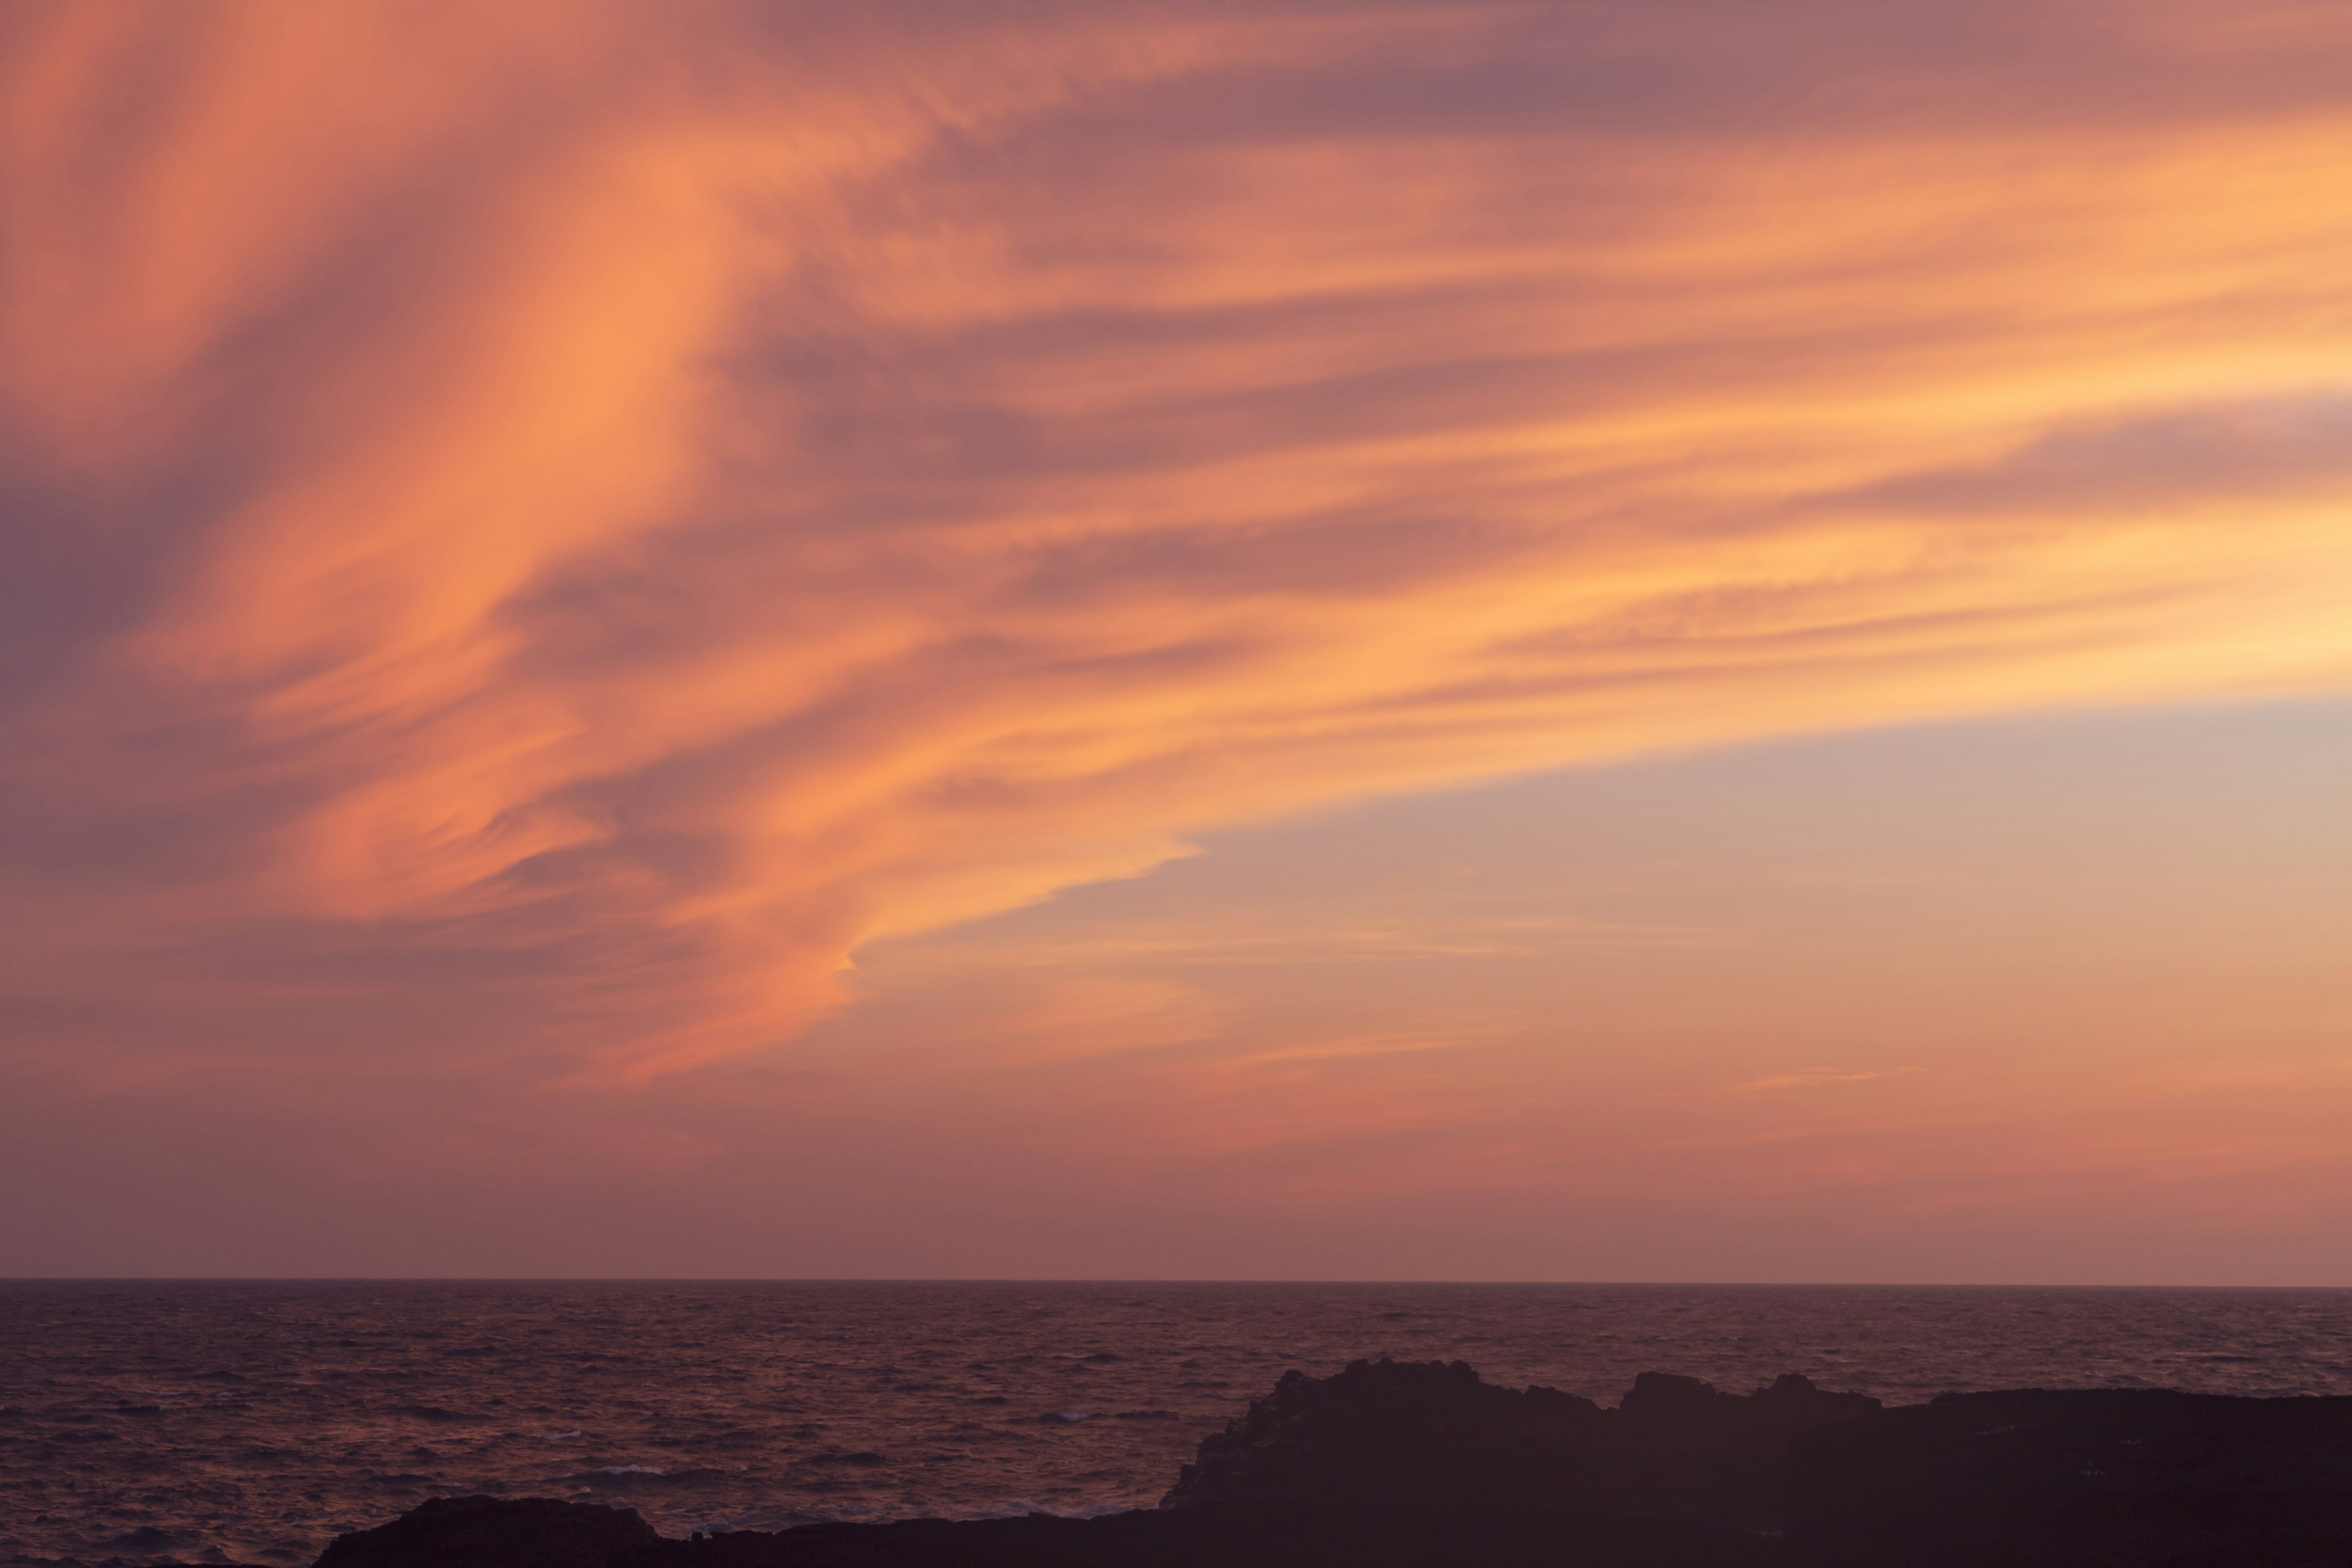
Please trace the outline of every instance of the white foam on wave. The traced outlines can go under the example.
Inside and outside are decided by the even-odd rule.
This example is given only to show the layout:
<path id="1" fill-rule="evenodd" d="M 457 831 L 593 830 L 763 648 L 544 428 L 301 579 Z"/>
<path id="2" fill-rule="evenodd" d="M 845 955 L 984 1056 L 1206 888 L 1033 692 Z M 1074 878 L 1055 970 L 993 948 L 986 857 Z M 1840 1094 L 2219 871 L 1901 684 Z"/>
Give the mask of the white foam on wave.
<path id="1" fill-rule="evenodd" d="M 564 1441 L 581 1438 L 584 1434 L 579 1430 L 530 1435 L 538 1440 L 551 1442 Z"/>
<path id="2" fill-rule="evenodd" d="M 632 1464 L 598 1468 L 590 1473 L 616 1476 L 626 1475 L 661 1476 L 665 1473 L 657 1468 Z"/>
<path id="3" fill-rule="evenodd" d="M 1111 1503 L 1089 1505 L 1075 1509 L 1065 1509 L 1049 1503 L 1029 1499 L 1015 1499 L 1003 1505 L 992 1513 L 985 1513 L 976 1517 L 1016 1518 L 1033 1515 L 1043 1515 L 1075 1520 L 1089 1520 L 1139 1510 L 1139 1505 Z"/>

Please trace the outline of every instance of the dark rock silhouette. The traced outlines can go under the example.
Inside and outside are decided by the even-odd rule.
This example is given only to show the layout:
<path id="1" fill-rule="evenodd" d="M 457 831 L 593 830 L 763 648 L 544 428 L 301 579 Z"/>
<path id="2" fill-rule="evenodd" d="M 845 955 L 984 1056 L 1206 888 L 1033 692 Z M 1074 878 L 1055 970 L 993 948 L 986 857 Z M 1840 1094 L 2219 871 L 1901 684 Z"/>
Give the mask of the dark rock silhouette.
<path id="1" fill-rule="evenodd" d="M 1808 1445 L 1791 1481 L 1791 1538 L 1807 1543 L 1815 1562 L 1843 1565 L 1901 1561 L 1926 1568 L 1955 1568 L 1988 1563 L 2202 1565 L 2352 1563 L 2352 1398 L 2250 1398 L 2123 1391 L 2027 1391 L 1943 1395 L 1928 1405 L 1894 1408 L 1871 1423 L 1826 1432 Z"/>
<path id="2" fill-rule="evenodd" d="M 1559 1563 L 1601 1568 L 2090 1568 L 2091 1564 L 2182 1568 L 2352 1564 L 2352 1398 L 2253 1399 L 2148 1392 L 2035 1391 L 1957 1395 L 1893 1410 L 1790 1376 L 1751 1395 L 1727 1394 L 1694 1379 L 1646 1373 L 1615 1410 L 1551 1390 L 1496 1388 L 1465 1364 L 1358 1363 L 1328 1380 L 1290 1373 L 1244 1415 L 1205 1441 L 1160 1509 L 1084 1521 L 1055 1518 L 845 1525 L 670 1541 L 627 1510 L 534 1500 L 437 1500 L 380 1529 L 339 1538 L 318 1568 L 1012 1568 L 1015 1563 L 1090 1568 L 1515 1568 Z"/>
<path id="3" fill-rule="evenodd" d="M 591 1535 L 570 1555 L 505 1555 L 483 1531 L 446 1539 L 418 1531 L 363 1547 L 365 1554 L 321 1559 L 320 1568 L 1794 1568 L 1796 1562 L 1780 1543 L 1683 1523 L 1499 1509 L 1328 1509 L 1229 1504 L 1182 1510 L 1141 1510 L 1085 1521 L 1045 1515 L 980 1521 L 910 1521 L 889 1524 L 817 1524 L 774 1533 L 745 1532 L 620 1546 Z M 471 1514 L 522 1505 L 473 1497 L 449 1500 Z M 384 1532 L 340 1537 L 337 1549 Z"/>
<path id="4" fill-rule="evenodd" d="M 663 1545 L 663 1538 L 633 1510 L 540 1500 L 499 1500 L 480 1496 L 431 1500 L 381 1528 L 338 1537 L 319 1558 L 315 1568 L 408 1568 L 423 1564 L 499 1564 L 503 1568 L 564 1568 L 614 1563 Z"/>
<path id="5" fill-rule="evenodd" d="M 1357 1362 L 1328 1380 L 1290 1372 L 1243 1417 L 1206 1441 L 1160 1506 L 1172 1510 L 1220 1502 L 1552 1509 L 1684 1519 L 1766 1530 L 1784 1525 L 1793 1441 L 1809 1431 L 1875 1415 L 1880 1402 L 1864 1395 L 1825 1394 L 1794 1374 L 1751 1396 L 1727 1395 L 1694 1378 L 1644 1373 L 1617 1410 L 1543 1387 L 1515 1391 L 1484 1384 L 1466 1363 L 1397 1363 Z"/>

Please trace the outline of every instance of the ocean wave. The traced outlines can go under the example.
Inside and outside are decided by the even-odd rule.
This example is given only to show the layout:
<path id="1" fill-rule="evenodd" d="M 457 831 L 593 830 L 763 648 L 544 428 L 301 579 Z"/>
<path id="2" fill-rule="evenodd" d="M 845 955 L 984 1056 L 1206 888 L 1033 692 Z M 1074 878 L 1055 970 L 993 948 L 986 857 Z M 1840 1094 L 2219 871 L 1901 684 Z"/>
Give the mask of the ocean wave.
<path id="1" fill-rule="evenodd" d="M 301 1568 L 337 1531 L 380 1521 L 435 1490 L 582 1494 L 634 1506 L 667 1536 L 697 1528 L 780 1529 L 817 1520 L 992 1516 L 1016 1497 L 1023 1511 L 1082 1514 L 1158 1497 L 1195 1448 L 1289 1365 L 1318 1376 L 1369 1351 L 1368 1328 L 1388 1310 L 1444 1330 L 1415 1354 L 1462 1354 L 1497 1381 L 1543 1384 L 1613 1403 L 1640 1370 L 1684 1371 L 1738 1389 L 1847 1353 L 1834 1382 L 1904 1404 L 1951 1388 L 2026 1386 L 2058 1380 L 2248 1394 L 2352 1394 L 2352 1292 L 2162 1292 L 1603 1287 L 1099 1287 L 502 1286 L 494 1300 L 471 1288 L 159 1283 L 110 1290 L 0 1285 L 0 1343 L 40 1345 L 50 1359 L 0 1355 L 0 1417 L 24 1458 L 46 1448 L 90 1491 L 135 1501 L 100 1524 L 45 1501 L 39 1466 L 0 1467 L 1 1555 L 149 1558 L 105 1542 L 134 1523 L 203 1533 L 171 1550 L 190 1562 L 209 1543 L 238 1561 Z M 443 1344 L 502 1346 L 499 1358 L 447 1359 L 411 1330 L 439 1329 Z M 1682 1331 L 1670 1352 L 1652 1338 L 1667 1324 Z M 593 1411 L 597 1432 L 556 1422 Z"/>
<path id="2" fill-rule="evenodd" d="M 1062 1507 L 1034 1499 L 1022 1498 L 1010 1500 L 983 1517 L 1015 1518 L 1040 1515 L 1075 1520 L 1092 1520 L 1139 1510 L 1138 1505 L 1113 1503 L 1086 1505 L 1075 1508 Z"/>

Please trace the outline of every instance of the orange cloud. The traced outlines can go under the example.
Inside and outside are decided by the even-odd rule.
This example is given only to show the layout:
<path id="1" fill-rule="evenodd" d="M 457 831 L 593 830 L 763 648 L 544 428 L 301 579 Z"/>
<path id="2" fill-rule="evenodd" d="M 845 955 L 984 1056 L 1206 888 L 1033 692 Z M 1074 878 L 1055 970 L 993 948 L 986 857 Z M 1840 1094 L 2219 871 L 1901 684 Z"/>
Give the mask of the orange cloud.
<path id="1" fill-rule="evenodd" d="M 2352 32 L 2328 6 L 1926 7 L 1672 4 L 1568 17 L 1522 6 L 1020 7 L 959 21 L 895 7 L 713 4 L 39 12 L 16 21 L 0 139 L 5 479 L 18 589 L 5 902 L 20 994 L 53 1041 L 171 1038 L 527 1058 L 542 1073 L 639 1077 L 772 1044 L 831 1005 L 853 949 L 1158 864 L 1198 831 L 1363 796 L 1665 746 L 2052 704 L 2335 689 L 2352 679 L 2344 416 L 2352 223 L 2331 193 L 2352 161 Z"/>

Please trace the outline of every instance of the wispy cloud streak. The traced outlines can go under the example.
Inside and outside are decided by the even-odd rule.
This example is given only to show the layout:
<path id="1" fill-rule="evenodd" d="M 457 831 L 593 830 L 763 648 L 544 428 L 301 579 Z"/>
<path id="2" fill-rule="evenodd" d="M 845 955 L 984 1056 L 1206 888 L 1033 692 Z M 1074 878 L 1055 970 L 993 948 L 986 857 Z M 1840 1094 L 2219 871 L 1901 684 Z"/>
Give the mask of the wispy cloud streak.
<path id="1" fill-rule="evenodd" d="M 0 895 L 12 1036 L 39 1051 L 379 1051 L 423 1067 L 635 1078 L 774 1043 L 837 1001 L 836 972 L 861 941 L 937 926 L 1157 863 L 1199 830 L 1363 796 L 1661 746 L 2035 705 L 2343 688 L 2352 677 L 2344 443 L 2352 218 L 2332 193 L 2352 164 L 2352 26 L 2326 5 L 736 5 L 23 9 L 11 19 L 0 140 L 0 493 L 6 521 Z"/>

